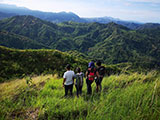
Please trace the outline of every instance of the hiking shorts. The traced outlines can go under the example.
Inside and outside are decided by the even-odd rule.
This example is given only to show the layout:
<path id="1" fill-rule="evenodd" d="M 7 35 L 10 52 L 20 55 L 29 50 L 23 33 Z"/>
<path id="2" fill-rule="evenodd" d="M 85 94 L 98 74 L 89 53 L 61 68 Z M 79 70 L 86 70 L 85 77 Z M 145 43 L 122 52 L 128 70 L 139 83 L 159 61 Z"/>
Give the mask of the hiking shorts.
<path id="1" fill-rule="evenodd" d="M 101 85 L 101 83 L 103 79 L 103 77 L 100 77 L 95 80 L 96 84 L 97 85 Z"/>

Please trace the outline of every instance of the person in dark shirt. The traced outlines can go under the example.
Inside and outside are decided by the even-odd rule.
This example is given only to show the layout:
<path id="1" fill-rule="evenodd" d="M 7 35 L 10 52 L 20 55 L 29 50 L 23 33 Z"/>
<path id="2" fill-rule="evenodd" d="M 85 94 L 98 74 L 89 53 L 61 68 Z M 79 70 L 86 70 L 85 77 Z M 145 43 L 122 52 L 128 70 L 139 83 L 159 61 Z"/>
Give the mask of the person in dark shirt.
<path id="1" fill-rule="evenodd" d="M 98 93 L 100 89 L 101 92 L 102 87 L 101 83 L 102 83 L 103 78 L 105 74 L 105 67 L 103 66 L 101 66 L 101 61 L 97 61 L 96 63 L 97 67 L 96 72 L 96 77 L 97 77 L 95 81 L 96 83 L 96 90 Z"/>

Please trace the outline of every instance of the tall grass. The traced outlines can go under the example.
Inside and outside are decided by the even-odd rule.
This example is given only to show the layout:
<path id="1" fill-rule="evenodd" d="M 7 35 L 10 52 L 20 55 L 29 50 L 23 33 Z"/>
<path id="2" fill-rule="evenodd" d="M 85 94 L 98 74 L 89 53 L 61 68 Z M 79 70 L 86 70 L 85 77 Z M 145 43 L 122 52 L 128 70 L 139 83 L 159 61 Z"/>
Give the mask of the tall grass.
<path id="1" fill-rule="evenodd" d="M 19 91 L 19 94 L 14 95 L 9 98 L 1 99 L 0 106 L 0 113 L 1 119 L 12 119 L 10 118 L 19 119 L 48 119 L 53 120 L 57 119 L 75 120 L 73 119 L 85 120 L 83 119 L 91 120 L 95 119 L 100 120 L 121 120 L 119 119 L 126 120 L 143 120 L 141 119 L 150 120 L 156 120 L 160 119 L 160 75 L 155 70 L 147 74 L 141 74 L 135 73 L 128 75 L 124 74 L 116 75 L 112 75 L 108 77 L 105 77 L 102 83 L 102 90 L 100 93 L 96 93 L 95 88 L 95 83 L 92 84 L 93 91 L 92 95 L 86 95 L 86 84 L 84 84 L 82 96 L 78 98 L 76 96 L 76 91 L 75 87 L 73 91 L 75 96 L 64 98 L 64 89 L 62 86 L 62 80 L 51 76 L 41 76 L 37 78 L 32 79 L 44 79 L 41 81 L 45 81 L 45 86 L 41 85 L 42 82 L 33 83 L 28 90 L 24 89 Z M 5 96 L 4 94 L 1 90 L 1 95 Z"/>

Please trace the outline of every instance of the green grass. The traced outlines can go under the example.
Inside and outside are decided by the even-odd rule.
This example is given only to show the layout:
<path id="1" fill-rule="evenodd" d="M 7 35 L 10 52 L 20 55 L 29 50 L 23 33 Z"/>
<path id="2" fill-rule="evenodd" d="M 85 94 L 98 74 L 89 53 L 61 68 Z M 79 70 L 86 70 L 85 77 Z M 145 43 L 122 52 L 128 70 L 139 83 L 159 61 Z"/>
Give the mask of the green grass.
<path id="1" fill-rule="evenodd" d="M 19 82 L 19 90 L 17 87 L 13 87 L 6 89 L 4 88 L 8 86 L 12 86 L 14 83 L 14 81 L 4 83 L 0 84 L 0 92 L 2 97 L 0 97 L 0 119 L 41 119 L 39 120 L 46 119 L 53 120 L 60 119 L 76 120 L 74 119 L 83 120 L 83 119 L 90 120 L 126 120 L 156 120 L 160 119 L 160 75 L 155 70 L 147 74 L 143 74 L 133 73 L 129 75 L 123 74 L 117 75 L 113 75 L 104 78 L 102 86 L 103 86 L 101 93 L 95 93 L 95 83 L 92 84 L 93 91 L 93 95 L 86 95 L 86 84 L 84 84 L 82 96 L 78 98 L 76 96 L 76 90 L 74 86 L 74 96 L 72 97 L 64 98 L 64 89 L 62 86 L 62 80 L 52 76 L 40 76 L 32 78 L 32 84 L 28 85 L 24 82 Z M 20 79 L 15 82 L 21 81 L 26 81 Z M 7 92 L 11 90 L 13 92 Z"/>

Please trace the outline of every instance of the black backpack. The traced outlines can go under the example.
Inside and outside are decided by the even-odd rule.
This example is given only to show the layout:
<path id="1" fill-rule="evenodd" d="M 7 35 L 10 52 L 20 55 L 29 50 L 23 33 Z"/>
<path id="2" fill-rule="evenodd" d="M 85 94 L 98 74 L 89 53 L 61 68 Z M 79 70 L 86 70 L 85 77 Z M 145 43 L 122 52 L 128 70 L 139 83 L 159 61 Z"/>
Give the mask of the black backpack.
<path id="1" fill-rule="evenodd" d="M 106 67 L 102 66 L 98 69 L 99 76 L 100 75 L 104 76 L 105 74 L 105 68 Z"/>

